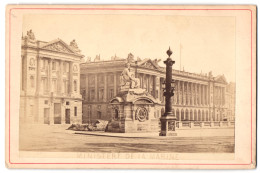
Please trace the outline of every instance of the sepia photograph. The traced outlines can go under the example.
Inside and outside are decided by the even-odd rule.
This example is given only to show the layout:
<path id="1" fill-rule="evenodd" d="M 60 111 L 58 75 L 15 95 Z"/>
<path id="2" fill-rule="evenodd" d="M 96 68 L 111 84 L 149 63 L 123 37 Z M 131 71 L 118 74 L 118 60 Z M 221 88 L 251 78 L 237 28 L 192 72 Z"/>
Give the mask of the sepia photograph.
<path id="1" fill-rule="evenodd" d="M 9 17 L 8 47 L 10 51 L 7 57 L 8 74 L 9 110 L 7 114 L 7 155 L 10 167 L 33 167 L 45 168 L 65 168 L 81 162 L 78 168 L 98 168 L 93 163 L 99 163 L 100 168 L 129 168 L 128 162 L 135 168 L 185 169 L 183 168 L 217 169 L 222 168 L 235 169 L 243 167 L 248 169 L 255 167 L 255 107 L 251 106 L 255 103 L 255 79 L 251 77 L 256 73 L 251 61 L 255 62 L 255 38 L 252 38 L 252 28 L 255 32 L 255 6 L 113 6 L 32 6 L 9 6 L 6 11 Z M 246 59 L 245 70 L 239 70 Z M 245 81 L 243 75 L 249 75 Z M 11 97 L 15 103 L 10 104 Z M 12 154 L 15 161 L 11 162 Z M 246 164 L 242 161 L 247 158 Z M 242 92 L 252 93 L 246 95 Z M 247 154 L 246 158 L 240 159 Z"/>

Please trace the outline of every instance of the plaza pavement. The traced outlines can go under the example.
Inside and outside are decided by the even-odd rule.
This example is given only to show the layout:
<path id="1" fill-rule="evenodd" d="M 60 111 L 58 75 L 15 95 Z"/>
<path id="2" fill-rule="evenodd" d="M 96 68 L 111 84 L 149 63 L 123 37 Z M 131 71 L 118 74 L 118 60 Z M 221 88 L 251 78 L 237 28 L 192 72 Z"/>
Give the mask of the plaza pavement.
<path id="1" fill-rule="evenodd" d="M 167 153 L 171 152 L 190 153 L 233 153 L 235 146 L 234 129 L 211 129 L 207 130 L 203 129 L 185 130 L 177 130 L 177 136 L 164 137 L 166 136 L 159 136 L 159 133 L 134 133 L 129 134 L 119 133 L 95 132 L 83 131 L 76 131 L 66 130 L 69 125 L 20 125 L 19 144 L 19 151 L 26 151 L 49 152 L 107 152 L 111 153 L 130 152 L 147 152 L 145 153 L 154 152 Z"/>

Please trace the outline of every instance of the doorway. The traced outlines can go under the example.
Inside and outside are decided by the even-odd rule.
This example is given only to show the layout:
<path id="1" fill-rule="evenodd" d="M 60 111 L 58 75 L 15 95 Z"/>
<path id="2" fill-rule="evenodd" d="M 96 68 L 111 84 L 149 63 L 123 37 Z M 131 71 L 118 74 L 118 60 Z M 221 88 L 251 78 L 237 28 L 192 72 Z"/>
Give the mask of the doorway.
<path id="1" fill-rule="evenodd" d="M 61 124 L 61 104 L 59 103 L 54 103 L 54 124 Z"/>
<path id="2" fill-rule="evenodd" d="M 70 109 L 66 109 L 65 112 L 65 122 L 66 124 L 70 124 Z"/>

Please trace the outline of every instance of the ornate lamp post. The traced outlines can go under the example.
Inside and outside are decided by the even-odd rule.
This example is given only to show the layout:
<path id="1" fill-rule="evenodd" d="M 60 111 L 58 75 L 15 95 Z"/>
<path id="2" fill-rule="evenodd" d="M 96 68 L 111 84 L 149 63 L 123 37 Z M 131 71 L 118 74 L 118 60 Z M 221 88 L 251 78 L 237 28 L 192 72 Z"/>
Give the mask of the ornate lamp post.
<path id="1" fill-rule="evenodd" d="M 164 85 L 165 83 L 165 89 L 164 93 L 165 99 L 165 111 L 164 115 L 160 118 L 161 124 L 161 131 L 159 135 L 162 136 L 175 136 L 178 134 L 176 133 L 175 132 L 175 124 L 176 118 L 172 112 L 172 104 L 171 97 L 175 96 L 174 95 L 174 81 L 172 78 L 172 65 L 175 64 L 175 60 L 174 62 L 170 57 L 172 53 L 169 46 L 169 50 L 167 50 L 167 54 L 169 57 L 164 62 L 166 65 L 166 79 Z"/>

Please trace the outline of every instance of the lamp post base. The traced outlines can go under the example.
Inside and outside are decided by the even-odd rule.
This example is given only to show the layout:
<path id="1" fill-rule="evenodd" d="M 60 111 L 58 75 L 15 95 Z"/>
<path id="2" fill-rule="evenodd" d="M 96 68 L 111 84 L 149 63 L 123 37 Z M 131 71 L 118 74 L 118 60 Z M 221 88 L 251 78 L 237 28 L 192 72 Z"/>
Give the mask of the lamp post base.
<path id="1" fill-rule="evenodd" d="M 177 136 L 177 132 L 176 134 L 175 128 L 176 118 L 172 116 L 164 116 L 160 119 L 161 123 L 161 131 L 159 135 L 160 136 Z"/>

